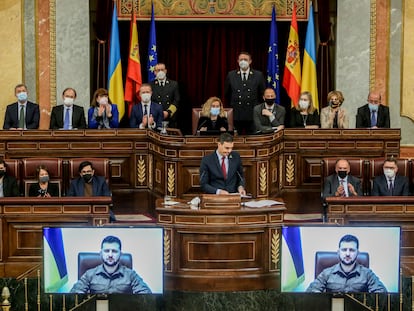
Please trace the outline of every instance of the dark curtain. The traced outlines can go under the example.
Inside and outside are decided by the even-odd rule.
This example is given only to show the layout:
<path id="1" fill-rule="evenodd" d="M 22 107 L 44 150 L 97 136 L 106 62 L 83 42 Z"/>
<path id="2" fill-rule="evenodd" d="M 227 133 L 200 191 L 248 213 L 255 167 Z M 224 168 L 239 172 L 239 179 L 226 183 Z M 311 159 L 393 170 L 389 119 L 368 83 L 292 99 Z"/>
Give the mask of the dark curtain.
<path id="1" fill-rule="evenodd" d="M 177 80 L 180 86 L 181 100 L 178 119 L 180 127 L 184 134 L 191 134 L 191 108 L 199 107 L 211 96 L 218 96 L 224 100 L 224 81 L 229 70 L 237 69 L 237 58 L 240 51 L 248 51 L 252 56 L 252 68 L 262 71 L 266 76 L 267 54 L 269 41 L 270 17 L 268 22 L 256 21 L 236 22 L 201 22 L 189 21 L 185 22 L 169 21 L 156 21 L 156 30 L 158 53 L 158 61 L 166 64 L 169 78 Z M 137 21 L 143 81 L 147 82 L 147 55 L 149 31 L 149 21 Z M 282 82 L 287 40 L 290 26 L 290 22 L 277 22 L 279 37 L 280 80 Z M 125 76 L 128 55 L 129 35 L 129 21 L 119 21 L 120 40 L 123 71 Z M 281 101 L 287 109 L 288 114 L 286 120 L 288 125 L 290 105 L 290 100 L 287 96 L 285 90 L 281 86 Z M 299 22 L 300 45 L 302 49 L 302 56 L 306 32 L 306 22 Z M 97 67 L 93 72 L 97 75 Z"/>
<path id="2" fill-rule="evenodd" d="M 330 22 L 330 15 L 329 0 L 318 0 L 318 21 L 319 33 L 320 41 L 318 49 L 317 71 L 318 77 L 318 87 L 319 97 L 321 104 L 320 106 L 323 107 L 327 106 L 327 94 L 331 91 L 333 87 L 331 70 L 330 61 L 330 57 L 329 44 L 331 27 Z"/>

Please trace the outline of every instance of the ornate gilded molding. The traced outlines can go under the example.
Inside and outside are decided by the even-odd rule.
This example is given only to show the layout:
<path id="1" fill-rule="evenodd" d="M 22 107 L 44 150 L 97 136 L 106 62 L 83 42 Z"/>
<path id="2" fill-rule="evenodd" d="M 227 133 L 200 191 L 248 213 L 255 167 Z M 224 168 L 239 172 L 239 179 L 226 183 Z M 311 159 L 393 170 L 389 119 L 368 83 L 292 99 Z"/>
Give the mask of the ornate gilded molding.
<path id="1" fill-rule="evenodd" d="M 295 176 L 295 169 L 294 160 L 290 154 L 288 158 L 286 161 L 286 165 L 285 172 L 286 172 L 285 179 L 287 183 L 291 184 L 294 182 Z"/>
<path id="2" fill-rule="evenodd" d="M 49 23 L 50 45 L 50 62 L 49 60 L 50 80 L 49 82 L 50 86 L 50 103 L 56 103 L 56 0 L 49 0 Z"/>
<path id="3" fill-rule="evenodd" d="M 261 165 L 259 169 L 259 185 L 260 193 L 262 194 L 266 194 L 267 192 L 267 183 L 268 185 L 267 178 L 267 169 L 265 165 L 265 163 L 261 163 Z"/>
<path id="4" fill-rule="evenodd" d="M 169 164 L 168 166 L 167 173 L 167 194 L 170 195 L 174 195 L 175 189 L 175 168 L 173 164 Z"/>
<path id="5" fill-rule="evenodd" d="M 168 230 L 164 230 L 164 236 L 163 240 L 164 248 L 164 264 L 165 270 L 171 270 L 167 268 L 171 267 L 170 266 L 171 254 L 171 242 L 170 233 L 172 233 Z"/>
<path id="6" fill-rule="evenodd" d="M 277 14 L 277 20 L 291 21 L 293 2 L 295 1 L 297 5 L 297 20 L 308 20 L 309 0 L 284 0 L 280 1 L 258 0 L 154 0 L 154 12 L 156 20 L 193 20 L 197 21 L 204 20 L 269 20 L 271 15 L 273 5 L 275 5 Z M 150 19 L 151 13 L 151 1 L 141 0 L 117 0 L 118 16 L 121 19 L 130 19 L 133 7 L 137 15 L 137 19 Z"/>
<path id="7" fill-rule="evenodd" d="M 139 158 L 138 162 L 137 160 L 137 180 L 141 185 L 145 182 L 146 176 L 146 168 L 145 161 L 142 155 Z"/>
<path id="8" fill-rule="evenodd" d="M 279 262 L 279 252 L 280 246 L 279 248 L 280 242 L 280 237 L 279 233 L 277 229 L 275 229 L 272 234 L 271 239 L 271 263 L 275 266 L 272 266 L 272 269 L 276 270 L 278 266 Z"/>
<path id="9" fill-rule="evenodd" d="M 376 52 L 377 30 L 377 5 L 376 0 L 371 0 L 370 9 L 370 52 L 369 60 L 370 58 L 369 79 L 369 89 L 371 90 L 375 87 L 376 71 Z"/>

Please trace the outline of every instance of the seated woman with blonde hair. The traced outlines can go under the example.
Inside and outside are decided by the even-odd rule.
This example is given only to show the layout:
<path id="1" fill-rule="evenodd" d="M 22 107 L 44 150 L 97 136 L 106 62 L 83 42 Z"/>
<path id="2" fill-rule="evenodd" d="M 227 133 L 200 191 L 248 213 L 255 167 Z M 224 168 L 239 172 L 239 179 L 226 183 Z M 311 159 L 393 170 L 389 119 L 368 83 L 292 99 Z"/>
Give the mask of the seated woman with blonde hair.
<path id="1" fill-rule="evenodd" d="M 320 119 L 318 111 L 313 104 L 312 96 L 310 92 L 305 91 L 300 94 L 300 98 L 299 102 L 295 108 L 294 106 L 291 110 L 290 127 L 295 128 L 304 128 L 315 129 L 320 127 Z"/>
<path id="2" fill-rule="evenodd" d="M 216 132 L 224 132 L 228 131 L 228 121 L 226 117 L 222 102 L 219 97 L 211 97 L 203 104 L 200 118 L 197 127 L 197 131 L 204 132 L 209 132 L 207 131 Z"/>
<path id="3" fill-rule="evenodd" d="M 342 103 L 344 102 L 344 98 L 342 92 L 334 90 L 334 91 L 329 92 L 327 98 L 329 105 L 321 110 L 321 128 L 349 128 L 349 123 L 347 111 L 342 107 Z"/>

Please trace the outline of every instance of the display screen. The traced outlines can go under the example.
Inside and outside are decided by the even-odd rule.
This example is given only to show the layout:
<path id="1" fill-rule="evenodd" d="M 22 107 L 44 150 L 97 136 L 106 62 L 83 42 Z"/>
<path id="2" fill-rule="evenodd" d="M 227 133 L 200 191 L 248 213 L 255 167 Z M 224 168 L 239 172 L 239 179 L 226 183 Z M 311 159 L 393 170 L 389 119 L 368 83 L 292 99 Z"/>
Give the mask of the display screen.
<path id="1" fill-rule="evenodd" d="M 163 229 L 156 227 L 130 227 L 126 228 L 112 227 L 74 227 L 68 228 L 44 227 L 43 234 L 44 288 L 46 293 L 70 293 L 87 294 L 91 293 L 112 294 L 163 294 Z M 120 247 L 118 241 L 122 242 Z"/>
<path id="2" fill-rule="evenodd" d="M 299 226 L 282 227 L 281 287 L 281 292 L 329 292 L 336 293 L 359 292 L 382 293 L 382 292 L 395 293 L 399 292 L 400 250 L 400 227 L 363 227 Z M 354 239 L 358 240 L 358 247 Z"/>

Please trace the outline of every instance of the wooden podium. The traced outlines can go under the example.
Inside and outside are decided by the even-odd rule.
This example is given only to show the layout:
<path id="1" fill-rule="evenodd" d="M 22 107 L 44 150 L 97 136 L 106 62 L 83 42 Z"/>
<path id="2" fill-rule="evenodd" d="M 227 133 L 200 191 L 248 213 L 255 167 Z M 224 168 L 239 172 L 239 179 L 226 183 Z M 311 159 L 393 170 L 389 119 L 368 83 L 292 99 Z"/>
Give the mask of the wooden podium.
<path id="1" fill-rule="evenodd" d="M 283 213 L 286 208 L 284 204 L 270 207 L 254 208 L 224 208 L 202 208 L 192 209 L 184 200 L 177 200 L 180 204 L 172 205 L 164 205 L 164 201 L 160 199 L 155 202 L 158 215 L 158 224 L 164 227 L 165 290 L 214 291 L 226 291 L 255 290 L 273 288 L 279 288 L 279 268 L 281 228 L 283 220 Z"/>

